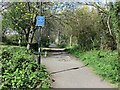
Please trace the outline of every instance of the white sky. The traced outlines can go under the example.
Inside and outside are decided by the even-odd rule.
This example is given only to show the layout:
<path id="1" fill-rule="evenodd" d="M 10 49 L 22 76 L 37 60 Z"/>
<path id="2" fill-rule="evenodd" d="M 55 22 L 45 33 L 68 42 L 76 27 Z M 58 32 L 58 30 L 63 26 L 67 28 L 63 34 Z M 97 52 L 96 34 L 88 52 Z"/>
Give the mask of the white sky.
<path id="1" fill-rule="evenodd" d="M 76 2 L 74 1 L 79 2 L 85 2 L 83 1 L 90 2 L 95 2 L 95 1 L 99 2 L 97 1 L 105 3 L 107 1 L 107 2 L 120 1 L 120 0 L 42 0 L 44 2 L 50 2 L 48 1 L 57 2 L 55 1 L 60 2 Z M 1 3 L 2 1 L 5 2 L 22 2 L 20 1 L 25 2 L 29 2 L 27 1 L 36 2 L 40 2 L 41 0 L 0 0 Z"/>

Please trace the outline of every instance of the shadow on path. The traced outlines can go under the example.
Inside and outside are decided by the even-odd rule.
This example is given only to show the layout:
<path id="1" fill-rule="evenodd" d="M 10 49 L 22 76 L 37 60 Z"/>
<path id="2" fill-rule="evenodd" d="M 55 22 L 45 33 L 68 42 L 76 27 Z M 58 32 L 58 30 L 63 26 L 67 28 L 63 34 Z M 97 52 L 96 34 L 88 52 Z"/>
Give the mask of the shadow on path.
<path id="1" fill-rule="evenodd" d="M 89 65 L 87 64 L 85 65 L 80 67 L 76 67 L 64 70 L 53 72 L 49 73 L 51 74 L 55 74 L 68 71 L 79 69 L 85 67 Z"/>

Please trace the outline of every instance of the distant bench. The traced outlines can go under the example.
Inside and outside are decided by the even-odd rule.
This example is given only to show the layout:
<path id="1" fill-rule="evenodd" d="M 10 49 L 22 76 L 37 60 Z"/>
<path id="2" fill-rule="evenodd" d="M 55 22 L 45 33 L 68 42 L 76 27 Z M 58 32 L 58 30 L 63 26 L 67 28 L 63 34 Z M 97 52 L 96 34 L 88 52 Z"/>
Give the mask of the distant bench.
<path id="1" fill-rule="evenodd" d="M 40 49 L 44 52 L 45 58 L 47 55 L 48 50 L 50 52 L 61 52 L 65 51 L 65 48 L 44 48 Z"/>

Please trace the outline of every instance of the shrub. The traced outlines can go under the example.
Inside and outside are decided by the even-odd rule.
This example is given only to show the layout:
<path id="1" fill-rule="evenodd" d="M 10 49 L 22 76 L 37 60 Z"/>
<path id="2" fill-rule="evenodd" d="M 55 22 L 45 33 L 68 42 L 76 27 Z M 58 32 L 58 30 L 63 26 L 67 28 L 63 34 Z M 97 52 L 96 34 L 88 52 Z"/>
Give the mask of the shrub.
<path id="1" fill-rule="evenodd" d="M 32 88 L 36 88 L 39 84 L 40 86 L 40 88 L 48 88 L 50 87 L 49 76 L 48 72 L 47 72 L 45 67 L 42 64 L 39 68 L 41 69 L 38 69 L 38 65 L 34 59 L 34 55 L 29 51 L 24 48 L 12 47 L 13 48 L 9 47 L 10 48 L 3 48 L 2 57 L 2 61 L 1 59 L 2 65 L 2 89 L 16 88 L 19 89 L 23 88 L 27 89 Z"/>
<path id="2" fill-rule="evenodd" d="M 10 45 L 19 45 L 19 41 L 20 37 L 19 35 L 13 35 L 9 36 L 6 36 L 2 38 L 2 40 L 5 44 Z M 21 37 L 23 38 L 20 40 L 22 40 L 20 44 L 22 46 L 26 46 L 27 43 L 26 42 L 25 37 Z"/>

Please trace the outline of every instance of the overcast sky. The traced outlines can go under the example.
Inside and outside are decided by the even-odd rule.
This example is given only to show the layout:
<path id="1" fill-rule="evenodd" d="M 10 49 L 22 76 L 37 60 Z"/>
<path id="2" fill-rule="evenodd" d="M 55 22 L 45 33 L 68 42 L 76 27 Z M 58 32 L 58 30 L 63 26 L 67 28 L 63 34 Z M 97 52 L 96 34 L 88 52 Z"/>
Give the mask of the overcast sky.
<path id="1" fill-rule="evenodd" d="M 53 2 L 57 1 L 62 2 L 76 2 L 74 1 L 81 2 L 85 2 L 83 1 L 92 2 L 101 2 L 105 3 L 107 1 L 107 2 L 111 2 L 116 1 L 114 0 L 43 0 L 42 1 L 47 2 L 52 1 Z M 22 2 L 28 1 L 35 2 L 40 1 L 42 0 L 4 0 L 0 0 L 1 3 L 2 1 L 5 2 L 10 2 L 8 1 L 13 2 L 17 2 L 24 1 Z M 115 0 L 117 1 L 119 1 L 119 0 Z"/>

